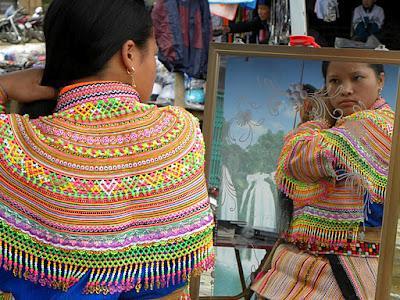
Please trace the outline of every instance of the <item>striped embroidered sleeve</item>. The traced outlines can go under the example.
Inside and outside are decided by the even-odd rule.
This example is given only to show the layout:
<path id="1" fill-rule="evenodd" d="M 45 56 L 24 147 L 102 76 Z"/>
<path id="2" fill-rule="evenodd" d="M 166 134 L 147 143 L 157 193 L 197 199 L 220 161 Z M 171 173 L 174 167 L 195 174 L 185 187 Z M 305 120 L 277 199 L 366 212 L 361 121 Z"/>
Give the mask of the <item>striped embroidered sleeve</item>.
<path id="1" fill-rule="evenodd" d="M 276 175 L 276 181 L 280 190 L 293 200 L 300 201 L 305 204 L 325 196 L 327 184 L 334 182 L 337 176 L 336 170 L 341 170 L 350 178 L 357 181 L 369 194 L 374 202 L 383 202 L 386 188 L 393 128 L 394 113 L 389 109 L 378 109 L 359 112 L 343 118 L 336 123 L 335 127 L 329 128 L 321 122 L 314 121 L 305 123 L 287 135 L 278 163 Z"/>
<path id="2" fill-rule="evenodd" d="M 306 122 L 298 128 L 290 137 L 286 139 L 285 148 L 290 154 L 286 156 L 284 164 L 287 174 L 302 182 L 311 183 L 318 181 L 322 178 L 334 176 L 334 173 L 331 156 L 328 150 L 324 148 L 324 138 L 320 131 L 328 129 L 328 126 L 322 122 L 318 121 Z"/>
<path id="3" fill-rule="evenodd" d="M 311 121 L 303 124 L 291 132 L 285 138 L 285 142 L 278 163 L 276 177 L 276 181 L 280 189 L 288 196 L 294 200 L 306 200 L 315 199 L 315 196 L 323 193 L 324 189 L 321 189 L 321 180 L 329 180 L 336 175 L 333 164 L 333 157 L 328 149 L 323 145 L 325 144 L 322 132 L 329 130 L 327 124 L 321 121 Z"/>

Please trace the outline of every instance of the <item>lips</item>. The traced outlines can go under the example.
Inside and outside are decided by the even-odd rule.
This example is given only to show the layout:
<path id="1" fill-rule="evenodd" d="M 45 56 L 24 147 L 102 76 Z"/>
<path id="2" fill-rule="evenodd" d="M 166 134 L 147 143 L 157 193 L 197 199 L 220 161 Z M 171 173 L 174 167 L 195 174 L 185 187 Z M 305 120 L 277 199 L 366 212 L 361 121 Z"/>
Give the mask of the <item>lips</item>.
<path id="1" fill-rule="evenodd" d="M 352 108 L 352 106 L 359 105 L 359 101 L 356 100 L 346 99 L 339 102 L 339 104 L 340 107 L 347 107 L 351 106 Z"/>

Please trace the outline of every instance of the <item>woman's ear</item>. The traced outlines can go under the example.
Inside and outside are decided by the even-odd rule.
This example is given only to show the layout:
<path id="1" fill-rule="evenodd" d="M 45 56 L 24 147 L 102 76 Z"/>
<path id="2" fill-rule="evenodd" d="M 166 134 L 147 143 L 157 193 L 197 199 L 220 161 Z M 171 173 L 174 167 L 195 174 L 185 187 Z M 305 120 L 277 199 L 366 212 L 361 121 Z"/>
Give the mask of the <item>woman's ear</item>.
<path id="1" fill-rule="evenodd" d="M 132 68 L 135 68 L 137 61 L 138 58 L 136 56 L 138 55 L 137 50 L 137 48 L 135 44 L 132 40 L 127 40 L 123 45 L 121 50 L 122 60 L 123 63 L 127 71 L 128 70 L 132 70 Z"/>
<path id="2" fill-rule="evenodd" d="M 382 90 L 384 86 L 385 76 L 385 75 L 382 71 L 378 77 L 378 80 L 379 86 Z"/>

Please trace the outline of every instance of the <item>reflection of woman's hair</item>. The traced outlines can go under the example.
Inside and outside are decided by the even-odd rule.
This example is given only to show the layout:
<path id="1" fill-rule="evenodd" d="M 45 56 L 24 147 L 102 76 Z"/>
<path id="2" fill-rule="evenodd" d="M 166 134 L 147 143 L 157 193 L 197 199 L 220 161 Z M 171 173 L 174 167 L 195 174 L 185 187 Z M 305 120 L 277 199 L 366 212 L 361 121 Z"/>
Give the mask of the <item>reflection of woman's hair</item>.
<path id="1" fill-rule="evenodd" d="M 289 228 L 290 224 L 292 220 L 293 212 L 293 200 L 288 197 L 283 193 L 280 191 L 278 191 L 277 216 L 276 218 L 277 222 L 277 227 L 278 233 L 282 233 L 287 231 Z"/>
<path id="2" fill-rule="evenodd" d="M 368 64 L 371 69 L 374 70 L 375 74 L 378 76 L 382 73 L 384 73 L 384 68 L 383 64 Z M 322 72 L 324 80 L 326 80 L 328 66 L 329 68 L 330 61 L 323 61 L 322 64 Z"/>
<path id="3" fill-rule="evenodd" d="M 117 53 L 127 40 L 133 40 L 138 48 L 145 47 L 147 41 L 152 34 L 152 22 L 143 0 L 53 0 L 46 14 L 44 25 L 44 31 L 46 42 L 46 63 L 42 83 L 44 85 L 59 88 L 69 84 L 75 80 L 94 75 L 100 72 L 113 55 Z"/>
<path id="4" fill-rule="evenodd" d="M 317 88 L 310 84 L 304 84 L 303 83 L 302 88 L 306 93 L 307 91 L 307 94 L 312 94 L 316 92 L 317 90 Z"/>

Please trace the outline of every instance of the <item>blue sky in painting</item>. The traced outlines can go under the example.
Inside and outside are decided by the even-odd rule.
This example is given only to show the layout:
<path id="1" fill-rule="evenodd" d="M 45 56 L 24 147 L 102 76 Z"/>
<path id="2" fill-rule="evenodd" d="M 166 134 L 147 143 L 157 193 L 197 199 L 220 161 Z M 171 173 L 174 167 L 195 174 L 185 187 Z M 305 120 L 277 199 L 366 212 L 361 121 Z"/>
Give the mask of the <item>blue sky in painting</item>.
<path id="1" fill-rule="evenodd" d="M 236 126 L 235 131 L 239 135 L 247 134 L 249 128 L 253 133 L 253 140 L 239 144 L 244 148 L 256 142 L 257 138 L 268 130 L 275 132 L 279 130 L 288 131 L 293 128 L 294 120 L 294 110 L 286 95 L 286 91 L 291 84 L 299 83 L 302 76 L 302 82 L 311 84 L 318 88 L 323 87 L 323 80 L 321 70 L 321 61 L 282 58 L 254 57 L 238 57 L 228 56 L 223 58 L 226 64 L 224 110 L 224 118 L 229 121 L 233 119 L 239 112 L 247 112 L 246 117 L 247 123 L 251 118 L 252 122 L 246 126 Z M 399 76 L 399 66 L 385 65 L 385 86 L 383 92 L 383 96 L 394 109 L 397 96 L 397 87 Z M 301 75 L 301 67 L 304 62 L 304 69 Z"/>

